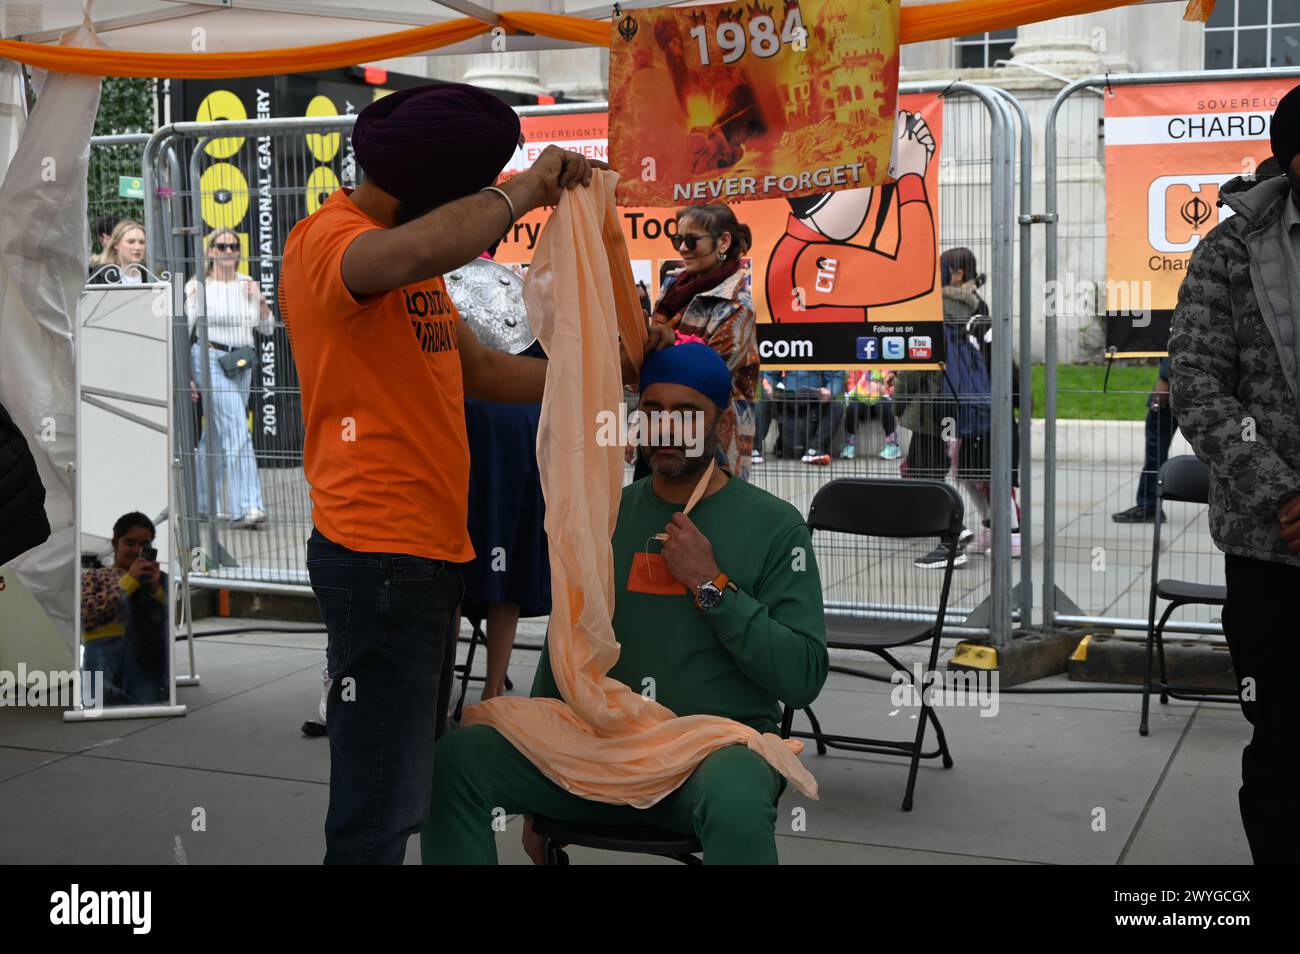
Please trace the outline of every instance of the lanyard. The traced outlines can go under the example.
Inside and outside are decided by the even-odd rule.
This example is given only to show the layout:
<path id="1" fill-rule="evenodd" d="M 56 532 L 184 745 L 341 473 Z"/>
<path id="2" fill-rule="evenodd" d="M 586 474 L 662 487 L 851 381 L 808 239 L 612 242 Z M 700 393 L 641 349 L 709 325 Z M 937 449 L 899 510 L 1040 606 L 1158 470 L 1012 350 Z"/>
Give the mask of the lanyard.
<path id="1" fill-rule="evenodd" d="M 684 516 L 689 513 L 702 497 L 714 472 L 716 464 L 716 459 L 711 459 L 707 468 L 693 490 L 682 512 Z M 668 539 L 668 535 L 664 533 L 654 535 L 653 539 L 664 541 Z"/>

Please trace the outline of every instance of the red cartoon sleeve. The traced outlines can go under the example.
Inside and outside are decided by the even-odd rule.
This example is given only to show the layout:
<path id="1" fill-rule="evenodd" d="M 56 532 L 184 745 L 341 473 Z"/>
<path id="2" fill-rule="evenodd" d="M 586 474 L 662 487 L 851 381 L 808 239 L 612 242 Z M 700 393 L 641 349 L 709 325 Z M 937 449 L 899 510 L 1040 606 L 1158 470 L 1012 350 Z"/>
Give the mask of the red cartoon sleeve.
<path id="1" fill-rule="evenodd" d="M 899 243 L 896 254 L 891 256 L 872 249 L 850 246 L 836 249 L 842 288 L 837 289 L 837 299 L 871 308 L 908 301 L 928 294 L 934 286 L 936 255 L 935 231 L 932 211 L 926 196 L 924 181 L 918 175 L 906 175 L 898 182 Z"/>
<path id="2" fill-rule="evenodd" d="M 898 184 L 900 244 L 893 265 L 887 273 L 895 278 L 897 283 L 893 297 L 884 299 L 874 304 L 886 304 L 914 299 L 926 295 L 933 289 L 937 256 L 935 225 L 923 178 L 913 174 L 904 176 Z"/>

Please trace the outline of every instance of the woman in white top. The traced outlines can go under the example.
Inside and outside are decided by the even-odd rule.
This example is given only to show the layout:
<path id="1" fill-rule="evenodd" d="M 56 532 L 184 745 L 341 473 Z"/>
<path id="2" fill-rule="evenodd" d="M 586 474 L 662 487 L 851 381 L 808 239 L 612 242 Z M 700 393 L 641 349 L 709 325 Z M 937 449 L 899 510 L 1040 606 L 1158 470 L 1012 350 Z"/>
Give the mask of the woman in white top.
<path id="1" fill-rule="evenodd" d="M 145 231 L 139 223 L 131 220 L 121 220 L 114 228 L 101 254 L 92 258 L 91 281 L 127 284 L 140 284 L 143 280 L 142 266 L 145 257 L 146 243 Z"/>
<path id="2" fill-rule="evenodd" d="M 212 391 L 205 396 L 205 426 L 197 451 L 198 512 L 203 517 L 209 515 L 208 454 L 213 454 L 217 518 L 233 518 L 237 525 L 256 526 L 266 520 L 248 421 L 247 408 L 256 353 L 253 331 L 270 335 L 274 318 L 257 282 L 249 276 L 235 271 L 242 254 L 239 238 L 232 230 L 217 230 L 207 237 L 203 301 L 198 279 L 187 281 L 185 308 L 192 336 L 202 321 L 207 330 L 207 362 Z M 199 334 L 191 348 L 194 383 L 203 386 L 203 336 Z M 248 360 L 232 377 L 223 368 L 221 360 L 230 356 Z"/>

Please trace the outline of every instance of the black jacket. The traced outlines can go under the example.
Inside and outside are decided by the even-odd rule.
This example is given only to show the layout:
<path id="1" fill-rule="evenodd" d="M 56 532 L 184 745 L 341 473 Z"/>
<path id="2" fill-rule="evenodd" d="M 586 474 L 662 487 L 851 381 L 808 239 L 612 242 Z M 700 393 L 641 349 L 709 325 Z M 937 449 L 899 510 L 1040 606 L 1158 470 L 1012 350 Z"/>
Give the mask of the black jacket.
<path id="1" fill-rule="evenodd" d="M 46 493 L 38 473 L 35 460 L 21 431 L 4 408 L 0 405 L 0 564 L 4 564 L 47 540 L 52 532 L 44 509 Z"/>

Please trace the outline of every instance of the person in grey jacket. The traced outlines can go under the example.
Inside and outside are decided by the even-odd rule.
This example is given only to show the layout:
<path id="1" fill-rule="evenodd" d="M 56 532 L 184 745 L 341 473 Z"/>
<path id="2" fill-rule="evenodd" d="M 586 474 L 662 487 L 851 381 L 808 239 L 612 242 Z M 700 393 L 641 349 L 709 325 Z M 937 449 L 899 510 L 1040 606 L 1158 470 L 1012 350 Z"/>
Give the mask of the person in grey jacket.
<path id="1" fill-rule="evenodd" d="M 1289 681 L 1290 656 L 1300 632 L 1294 607 L 1300 580 L 1300 164 L 1300 89 L 1296 88 L 1280 100 L 1272 120 L 1271 147 L 1286 176 L 1235 178 L 1220 189 L 1220 202 L 1235 213 L 1218 224 L 1197 246 L 1180 290 L 1169 343 L 1172 406 L 1181 430 L 1210 471 L 1210 529 L 1216 545 L 1224 551 L 1227 598 L 1222 617 L 1244 713 L 1254 730 L 1242 757 L 1241 817 L 1256 864 L 1296 864 L 1300 859 L 1300 775 L 1295 750 L 1300 730 L 1300 706 L 1296 706 Z"/>

